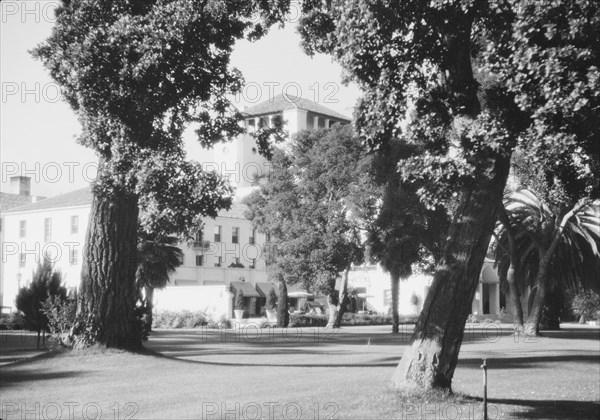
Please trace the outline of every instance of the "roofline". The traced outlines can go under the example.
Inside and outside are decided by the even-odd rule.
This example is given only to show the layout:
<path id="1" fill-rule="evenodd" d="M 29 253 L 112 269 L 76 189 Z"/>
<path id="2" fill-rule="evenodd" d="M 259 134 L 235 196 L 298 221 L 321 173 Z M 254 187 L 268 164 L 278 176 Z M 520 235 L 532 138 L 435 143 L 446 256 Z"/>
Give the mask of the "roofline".
<path id="1" fill-rule="evenodd" d="M 17 214 L 26 214 L 38 212 L 43 211 L 51 211 L 67 209 L 73 209 L 87 207 L 91 207 L 91 203 L 89 204 L 84 204 L 69 206 L 61 206 L 47 207 L 39 209 L 28 210 L 24 210 L 18 211 L 18 207 L 11 209 L 8 211 L 2 212 L 2 216 L 8 213 Z M 35 203 L 31 203 L 27 205 L 34 204 Z M 23 205 L 19 207 L 24 207 Z"/>
<path id="2" fill-rule="evenodd" d="M 292 109 L 300 109 L 311 113 L 320 116 L 331 119 L 342 120 L 349 123 L 353 120 L 348 117 L 340 117 L 322 113 L 307 109 L 296 106 L 297 107 Z M 272 115 L 285 112 L 283 111 L 291 110 L 292 108 L 284 110 L 280 110 L 276 112 L 267 112 L 255 114 L 250 114 L 242 111 L 243 117 L 260 117 L 268 115 Z"/>

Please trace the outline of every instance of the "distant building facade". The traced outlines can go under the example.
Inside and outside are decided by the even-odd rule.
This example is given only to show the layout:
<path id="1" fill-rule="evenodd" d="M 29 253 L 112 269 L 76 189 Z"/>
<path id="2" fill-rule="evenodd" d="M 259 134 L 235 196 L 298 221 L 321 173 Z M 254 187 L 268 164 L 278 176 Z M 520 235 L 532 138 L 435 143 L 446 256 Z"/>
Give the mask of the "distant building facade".
<path id="1" fill-rule="evenodd" d="M 241 289 L 247 299 L 246 313 L 252 317 L 262 314 L 266 296 L 275 285 L 269 282 L 263 252 L 270 239 L 255 230 L 244 214 L 246 208 L 240 201 L 257 186 L 257 179 L 269 172 L 269 162 L 257 152 L 254 139 L 248 135 L 242 135 L 207 152 L 203 164 L 206 169 L 215 169 L 228 176 L 237 191 L 232 208 L 219 213 L 215 219 L 207 218 L 203 220 L 203 231 L 192 244 L 181 244 L 184 255 L 182 264 L 171 277 L 169 285 L 164 289 L 155 291 L 155 310 L 203 310 L 215 319 L 233 317 L 233 301 L 236 291 Z M 38 262 L 46 255 L 62 273 L 67 287 L 73 289 L 79 287 L 85 237 L 92 200 L 91 190 L 87 188 L 39 201 L 28 196 L 28 182 L 18 178 L 21 194 L 10 194 L 6 200 L 15 204 L 4 208 L 5 194 L 2 195 L 2 260 L 0 290 L 2 305 L 14 308 L 14 300 L 19 288 L 29 282 Z M 286 123 L 285 128 L 291 136 L 304 129 L 328 128 L 337 123 L 346 124 L 350 122 L 349 118 L 306 99 L 280 95 L 245 111 L 244 124 L 250 132 L 263 125 L 271 126 L 275 117 L 280 116 Z M 349 276 L 349 286 L 353 293 L 351 310 L 387 312 L 391 306 L 391 291 L 389 274 L 383 272 L 380 266 L 354 267 Z M 405 315 L 415 315 L 420 312 L 431 281 L 431 277 L 415 275 L 400 283 L 399 304 L 400 312 Z M 498 314 L 503 301 L 496 275 L 491 274 L 486 264 L 473 305 L 472 312 Z M 293 300 L 295 307 L 300 308 L 306 298 Z M 289 291 L 299 291 L 299 287 L 291 286 Z"/>

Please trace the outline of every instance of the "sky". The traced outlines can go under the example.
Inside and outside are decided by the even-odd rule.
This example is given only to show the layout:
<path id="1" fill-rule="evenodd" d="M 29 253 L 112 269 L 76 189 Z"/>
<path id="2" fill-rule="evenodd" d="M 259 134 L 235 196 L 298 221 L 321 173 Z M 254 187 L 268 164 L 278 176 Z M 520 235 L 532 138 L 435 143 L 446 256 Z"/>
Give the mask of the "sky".
<path id="1" fill-rule="evenodd" d="M 0 190 L 9 193 L 8 181 L 11 176 L 23 175 L 32 177 L 32 195 L 52 196 L 84 187 L 94 178 L 97 159 L 93 151 L 77 144 L 76 139 L 81 130 L 75 114 L 61 98 L 58 87 L 40 62 L 31 57 L 29 51 L 49 36 L 54 22 L 53 10 L 58 1 L 4 1 L 0 2 L 0 74 L 1 90 L 0 113 L 0 159 L 2 176 Z M 312 100 L 350 117 L 361 91 L 355 85 L 345 86 L 341 83 L 341 67 L 327 56 L 320 55 L 310 58 L 300 48 L 300 38 L 296 31 L 298 12 L 293 3 L 292 11 L 284 28 L 273 28 L 266 37 L 256 42 L 241 41 L 236 45 L 232 57 L 232 65 L 242 71 L 246 81 L 243 93 L 233 100 L 240 109 L 267 100 L 270 96 L 286 93 Z M 204 152 L 197 143 L 190 128 L 184 137 L 189 158 L 201 160 Z"/>

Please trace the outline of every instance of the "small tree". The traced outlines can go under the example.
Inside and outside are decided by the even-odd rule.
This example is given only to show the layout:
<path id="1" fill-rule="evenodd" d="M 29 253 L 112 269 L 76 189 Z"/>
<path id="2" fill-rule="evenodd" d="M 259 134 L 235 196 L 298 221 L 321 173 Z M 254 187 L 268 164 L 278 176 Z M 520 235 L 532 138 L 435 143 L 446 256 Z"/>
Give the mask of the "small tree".
<path id="1" fill-rule="evenodd" d="M 573 298 L 571 305 L 573 311 L 580 317 L 580 322 L 583 323 L 587 320 L 597 318 L 595 319 L 600 319 L 600 295 L 592 290 L 585 290 L 576 294 Z"/>
<path id="2" fill-rule="evenodd" d="M 66 299 L 66 289 L 62 284 L 62 274 L 58 271 L 54 271 L 49 258 L 44 257 L 42 262 L 39 262 L 35 272 L 33 273 L 32 280 L 29 285 L 20 288 L 17 296 L 15 302 L 17 309 L 23 313 L 25 320 L 25 328 L 33 331 L 37 331 L 37 349 L 40 345 L 40 335 L 42 330 L 46 331 L 48 327 L 48 318 L 43 310 L 43 305 L 49 297 L 58 297 L 63 300 Z"/>
<path id="3" fill-rule="evenodd" d="M 154 289 L 164 289 L 169 280 L 169 275 L 173 273 L 181 264 L 183 256 L 182 250 L 177 245 L 179 240 L 175 237 L 171 236 L 162 237 L 157 235 L 150 235 L 145 232 L 140 230 L 138 235 L 136 280 L 138 291 L 145 290 L 145 299 L 144 304 L 146 312 L 145 322 L 147 331 L 151 330 L 152 322 Z"/>
<path id="4" fill-rule="evenodd" d="M 235 298 L 234 305 L 235 309 L 240 310 L 244 310 L 245 306 L 245 301 L 243 292 L 241 289 L 237 291 Z"/>
<path id="5" fill-rule="evenodd" d="M 266 303 L 266 309 L 272 311 L 277 307 L 277 296 L 275 291 L 272 287 L 267 296 Z"/>

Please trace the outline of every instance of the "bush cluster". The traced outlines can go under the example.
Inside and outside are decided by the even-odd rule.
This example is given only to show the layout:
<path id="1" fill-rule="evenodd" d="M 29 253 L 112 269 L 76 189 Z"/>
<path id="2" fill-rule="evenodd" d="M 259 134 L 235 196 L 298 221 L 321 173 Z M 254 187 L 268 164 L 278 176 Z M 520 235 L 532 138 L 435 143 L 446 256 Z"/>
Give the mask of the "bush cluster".
<path id="1" fill-rule="evenodd" d="M 574 313 L 586 320 L 593 320 L 595 319 L 600 320 L 600 295 L 594 291 L 589 290 L 577 292 L 573 297 L 571 303 L 571 307 Z"/>
<path id="2" fill-rule="evenodd" d="M 24 316 L 18 313 L 12 313 L 8 314 L 0 314 L 0 330 L 20 330 L 24 329 L 25 325 L 25 321 Z"/>
<path id="3" fill-rule="evenodd" d="M 189 311 L 185 310 L 181 311 L 160 310 L 153 313 L 153 319 L 152 328 L 166 328 L 170 329 L 183 328 L 196 328 L 208 325 L 210 320 L 206 313 L 199 311 Z"/>
<path id="4" fill-rule="evenodd" d="M 366 314 L 349 313 L 345 313 L 342 318 L 341 326 L 362 325 L 392 325 L 392 318 L 390 315 L 374 314 L 370 315 Z M 289 327 L 315 327 L 313 326 L 323 327 L 327 325 L 329 319 L 328 315 L 304 314 L 291 314 Z M 400 316 L 400 323 L 403 324 L 416 322 L 417 317 L 413 315 L 408 316 Z"/>

